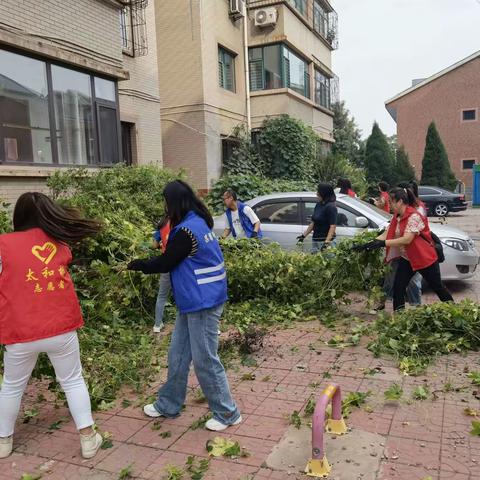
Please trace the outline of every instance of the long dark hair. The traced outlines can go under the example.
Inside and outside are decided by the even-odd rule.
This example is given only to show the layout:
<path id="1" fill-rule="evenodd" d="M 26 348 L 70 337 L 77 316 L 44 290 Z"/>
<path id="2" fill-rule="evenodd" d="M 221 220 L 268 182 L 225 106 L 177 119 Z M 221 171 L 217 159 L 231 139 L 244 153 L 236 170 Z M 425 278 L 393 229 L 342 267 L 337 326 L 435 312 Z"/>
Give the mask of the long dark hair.
<path id="1" fill-rule="evenodd" d="M 75 208 L 62 206 L 56 203 L 44 194 L 37 192 L 28 192 L 21 195 L 18 199 L 15 206 L 13 216 L 13 224 L 15 232 L 24 231 L 33 228 L 40 228 L 48 235 L 56 240 L 66 243 L 75 243 L 80 241 L 85 238 L 96 235 L 102 228 L 102 223 L 96 220 L 83 218 L 79 210 Z"/>
<path id="2" fill-rule="evenodd" d="M 417 202 L 416 198 L 414 194 L 410 188 L 405 188 L 395 187 L 389 191 L 390 197 L 395 201 L 402 201 L 406 205 L 414 207 L 417 206 Z"/>
<path id="3" fill-rule="evenodd" d="M 345 178 L 342 178 L 338 180 L 337 187 L 341 188 L 340 189 L 340 193 L 343 194 L 348 194 L 349 190 L 353 189 L 352 188 L 352 186 L 351 181 Z"/>
<path id="4" fill-rule="evenodd" d="M 213 228 L 214 222 L 211 214 L 205 205 L 197 196 L 189 185 L 185 182 L 181 180 L 176 180 L 167 184 L 162 192 L 166 202 L 167 215 L 170 219 L 172 227 L 178 225 L 189 211 L 192 211 L 204 219 L 209 228 Z"/>
<path id="5" fill-rule="evenodd" d="M 317 187 L 317 192 L 320 196 L 321 198 L 323 203 L 335 202 L 336 200 L 336 196 L 333 189 L 332 185 L 331 185 L 327 183 L 319 183 Z"/>

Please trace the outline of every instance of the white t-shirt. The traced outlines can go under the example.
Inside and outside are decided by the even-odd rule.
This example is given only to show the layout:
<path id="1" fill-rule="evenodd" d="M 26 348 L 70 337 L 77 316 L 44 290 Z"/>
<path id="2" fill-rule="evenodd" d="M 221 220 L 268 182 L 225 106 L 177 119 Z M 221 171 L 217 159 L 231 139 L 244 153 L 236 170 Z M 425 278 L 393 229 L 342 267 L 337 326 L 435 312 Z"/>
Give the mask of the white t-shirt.
<path id="1" fill-rule="evenodd" d="M 232 216 L 232 223 L 236 234 L 236 238 L 246 238 L 246 235 L 239 218 L 239 209 L 231 212 Z M 249 205 L 245 205 L 243 212 L 249 219 L 253 225 L 259 221 L 259 219 L 255 213 Z M 224 224 L 226 229 L 230 229 L 230 227 L 226 213 L 224 216 Z"/>

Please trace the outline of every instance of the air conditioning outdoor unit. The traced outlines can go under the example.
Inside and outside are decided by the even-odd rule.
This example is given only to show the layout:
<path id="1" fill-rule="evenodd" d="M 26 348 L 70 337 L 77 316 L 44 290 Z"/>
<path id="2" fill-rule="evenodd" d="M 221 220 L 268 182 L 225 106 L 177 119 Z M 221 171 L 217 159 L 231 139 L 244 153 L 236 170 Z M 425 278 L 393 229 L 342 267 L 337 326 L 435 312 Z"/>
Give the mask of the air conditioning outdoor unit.
<path id="1" fill-rule="evenodd" d="M 245 0 L 230 0 L 229 5 L 229 15 L 236 18 L 243 17 L 245 14 Z"/>
<path id="2" fill-rule="evenodd" d="M 276 8 L 271 7 L 269 8 L 259 9 L 255 11 L 255 16 L 254 18 L 256 27 L 261 27 L 274 26 L 277 22 L 277 12 Z"/>

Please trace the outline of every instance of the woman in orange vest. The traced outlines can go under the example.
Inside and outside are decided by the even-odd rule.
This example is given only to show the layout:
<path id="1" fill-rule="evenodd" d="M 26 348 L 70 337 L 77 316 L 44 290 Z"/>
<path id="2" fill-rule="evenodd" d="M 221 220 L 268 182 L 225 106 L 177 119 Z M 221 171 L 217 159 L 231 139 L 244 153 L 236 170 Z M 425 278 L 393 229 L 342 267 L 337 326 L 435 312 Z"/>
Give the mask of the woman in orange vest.
<path id="1" fill-rule="evenodd" d="M 68 270 L 73 255 L 67 245 L 96 234 L 102 228 L 99 222 L 82 218 L 75 209 L 60 207 L 43 194 L 29 192 L 20 196 L 14 209 L 13 220 L 14 232 L 0 235 L 0 344 L 5 345 L 3 381 L 0 392 L 0 458 L 7 458 L 12 451 L 14 427 L 23 394 L 39 354 L 43 352 L 47 354 L 55 370 L 56 376 L 65 393 L 72 416 L 80 435 L 81 450 L 84 458 L 93 458 L 102 444 L 102 437 L 94 431 L 89 394 L 83 376 L 76 330 L 83 325 L 82 315 L 73 283 Z"/>
<path id="2" fill-rule="evenodd" d="M 377 239 L 366 244 L 353 247 L 356 251 L 371 250 L 386 247 L 386 263 L 398 258 L 398 265 L 395 275 L 393 290 L 393 306 L 394 310 L 404 309 L 405 305 L 405 295 L 407 287 L 415 272 L 419 272 L 442 302 L 453 301 L 453 297 L 442 283 L 438 258 L 431 235 L 427 219 L 417 211 L 415 197 L 411 189 L 395 188 L 390 191 L 390 202 L 394 215 L 387 231 L 383 232 Z"/>

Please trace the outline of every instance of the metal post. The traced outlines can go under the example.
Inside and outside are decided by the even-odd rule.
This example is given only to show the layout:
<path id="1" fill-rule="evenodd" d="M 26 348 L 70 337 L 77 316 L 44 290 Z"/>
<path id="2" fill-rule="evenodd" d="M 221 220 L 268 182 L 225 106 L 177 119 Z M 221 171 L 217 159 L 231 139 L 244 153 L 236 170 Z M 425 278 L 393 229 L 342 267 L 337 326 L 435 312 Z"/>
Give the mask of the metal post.
<path id="1" fill-rule="evenodd" d="M 250 93 L 249 76 L 248 35 L 248 12 L 247 3 L 246 0 L 243 4 L 244 8 L 243 27 L 244 47 L 245 81 L 246 103 L 247 130 L 247 133 L 250 134 L 251 130 L 251 114 Z"/>

